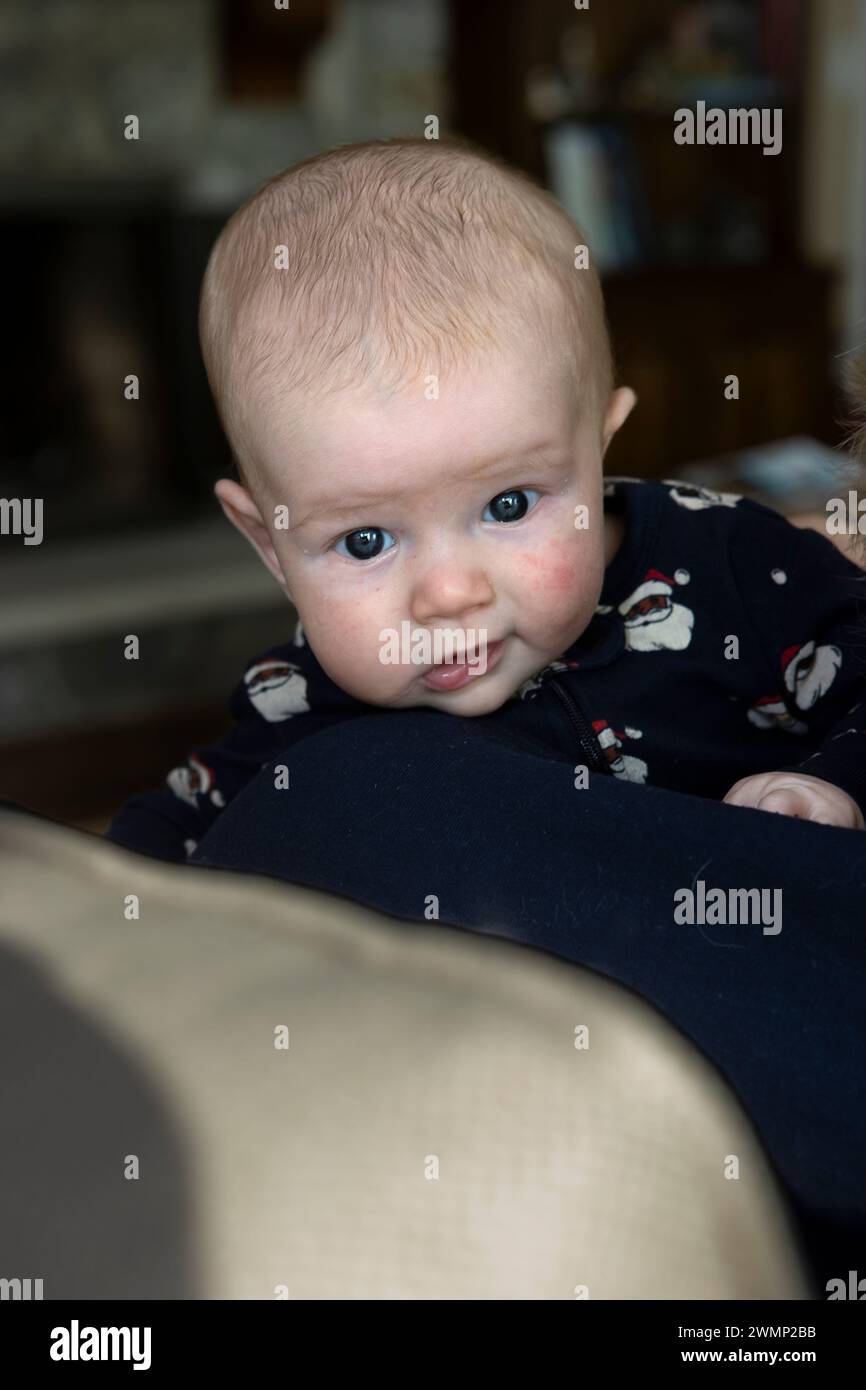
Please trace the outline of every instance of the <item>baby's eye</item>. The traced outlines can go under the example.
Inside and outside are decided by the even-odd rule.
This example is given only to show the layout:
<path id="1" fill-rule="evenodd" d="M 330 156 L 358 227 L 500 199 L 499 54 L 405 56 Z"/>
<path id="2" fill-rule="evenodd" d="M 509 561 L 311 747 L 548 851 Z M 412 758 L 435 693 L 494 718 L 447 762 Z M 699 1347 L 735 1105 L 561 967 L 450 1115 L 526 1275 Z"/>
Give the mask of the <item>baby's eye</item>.
<path id="1" fill-rule="evenodd" d="M 384 544 L 384 538 L 391 534 L 379 528 L 364 528 L 349 533 L 337 542 L 335 548 L 340 554 L 348 553 L 348 557 L 360 561 L 368 560 L 376 557 L 393 546 Z M 345 545 L 348 551 L 340 551 L 340 545 Z M 391 536 L 392 545 L 396 543 Z"/>
<path id="2" fill-rule="evenodd" d="M 489 503 L 482 520 L 490 519 L 497 522 L 504 523 L 520 520 L 531 509 L 527 499 L 528 493 L 534 493 L 535 497 L 540 497 L 540 493 L 533 489 L 512 489 L 498 495 Z M 486 514 L 487 509 L 495 513 L 489 519 Z"/>

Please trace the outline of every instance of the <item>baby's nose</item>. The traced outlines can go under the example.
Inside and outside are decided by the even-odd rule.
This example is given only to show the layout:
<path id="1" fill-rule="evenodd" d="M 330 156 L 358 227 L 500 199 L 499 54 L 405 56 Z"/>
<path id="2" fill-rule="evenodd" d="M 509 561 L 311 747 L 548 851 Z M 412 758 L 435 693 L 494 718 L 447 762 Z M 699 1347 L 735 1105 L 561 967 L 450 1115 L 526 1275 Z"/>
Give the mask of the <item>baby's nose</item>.
<path id="1" fill-rule="evenodd" d="M 453 565 L 439 565 L 427 571 L 415 586 L 412 604 L 412 617 L 417 624 L 428 624 L 446 618 L 452 621 L 471 611 L 491 604 L 495 596 L 493 586 L 486 572 L 481 567 L 457 566 Z"/>

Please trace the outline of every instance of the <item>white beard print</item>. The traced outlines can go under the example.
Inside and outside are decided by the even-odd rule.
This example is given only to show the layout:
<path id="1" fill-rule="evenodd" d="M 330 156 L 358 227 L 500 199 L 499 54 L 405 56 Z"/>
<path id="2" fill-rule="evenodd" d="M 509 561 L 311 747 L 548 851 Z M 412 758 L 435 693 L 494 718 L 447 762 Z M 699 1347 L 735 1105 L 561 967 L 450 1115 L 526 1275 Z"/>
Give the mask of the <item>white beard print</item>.
<path id="1" fill-rule="evenodd" d="M 211 771 L 192 754 L 186 766 L 177 767 L 171 770 L 165 780 L 174 795 L 197 810 L 197 794 L 207 795 L 213 784 L 213 776 Z"/>
<path id="2" fill-rule="evenodd" d="M 720 492 L 704 487 L 685 483 L 680 480 L 664 479 L 664 484 L 670 488 L 670 497 L 679 505 L 690 510 L 701 510 L 713 506 L 735 507 L 741 499 L 741 495 Z"/>
<path id="3" fill-rule="evenodd" d="M 619 779 L 638 784 L 644 784 L 647 778 L 648 766 L 643 760 L 629 754 L 622 754 L 610 764 L 611 773 Z"/>
<path id="4" fill-rule="evenodd" d="M 621 740 L 609 725 L 600 729 L 594 726 L 599 745 L 611 774 L 618 779 L 639 784 L 647 782 L 648 766 L 644 760 L 622 751 L 623 746 Z M 624 731 L 627 737 L 637 739 L 643 736 L 640 730 L 628 728 Z"/>
<path id="5" fill-rule="evenodd" d="M 310 710 L 307 698 L 307 681 L 297 666 L 280 660 L 266 660 L 256 664 L 247 671 L 244 678 L 250 700 L 257 712 L 268 722 L 278 722 Z"/>
<path id="6" fill-rule="evenodd" d="M 625 639 L 627 649 L 644 652 L 667 650 L 681 651 L 689 646 L 694 623 L 694 613 L 682 604 L 672 603 L 669 608 L 660 612 L 659 616 L 648 619 L 637 619 L 625 622 Z"/>
<path id="7" fill-rule="evenodd" d="M 793 694 L 797 707 L 802 710 L 809 709 L 830 687 L 842 662 L 842 652 L 834 645 L 816 646 L 814 640 L 804 644 L 785 669 L 784 675 L 786 688 Z"/>
<path id="8" fill-rule="evenodd" d="M 808 732 L 807 727 L 803 722 L 796 719 L 789 712 L 783 700 L 770 701 L 758 706 L 751 706 L 747 712 L 747 719 L 759 729 L 769 729 L 776 728 L 781 729 L 788 733 L 801 735 Z"/>

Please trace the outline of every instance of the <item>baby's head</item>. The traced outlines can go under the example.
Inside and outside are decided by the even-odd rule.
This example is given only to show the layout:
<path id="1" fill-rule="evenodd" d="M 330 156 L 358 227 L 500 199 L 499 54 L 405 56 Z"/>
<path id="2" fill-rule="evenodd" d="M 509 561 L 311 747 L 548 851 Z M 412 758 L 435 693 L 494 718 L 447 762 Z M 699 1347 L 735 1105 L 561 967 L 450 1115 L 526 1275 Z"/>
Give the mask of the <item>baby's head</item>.
<path id="1" fill-rule="evenodd" d="M 572 644 L 589 623 L 599 598 L 605 562 L 602 474 L 603 451 L 633 404 L 631 391 L 613 391 L 611 357 L 598 279 L 580 251 L 584 237 L 553 198 L 523 176 L 462 143 L 399 140 L 344 147 L 305 161 L 271 180 L 232 217 L 215 245 L 202 287 L 201 332 L 205 364 L 242 481 L 217 483 L 219 501 L 295 604 L 311 649 L 334 682 L 359 699 L 391 709 L 425 705 L 462 715 L 482 715 L 499 707 L 527 679 Z M 451 670 L 430 671 L 449 652 L 447 634 L 456 635 Z M 456 669 L 466 642 L 470 671 Z"/>

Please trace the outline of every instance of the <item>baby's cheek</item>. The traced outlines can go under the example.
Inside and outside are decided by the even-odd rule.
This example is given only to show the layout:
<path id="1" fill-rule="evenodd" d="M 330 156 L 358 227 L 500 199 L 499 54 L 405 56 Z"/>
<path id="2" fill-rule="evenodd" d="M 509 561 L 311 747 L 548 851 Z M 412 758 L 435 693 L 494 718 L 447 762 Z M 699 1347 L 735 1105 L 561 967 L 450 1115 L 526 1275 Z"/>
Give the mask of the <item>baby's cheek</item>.
<path id="1" fill-rule="evenodd" d="M 522 580 L 528 591 L 535 595 L 550 599 L 576 600 L 587 583 L 589 565 L 572 547 L 560 543 L 546 547 L 543 551 L 526 552 L 518 557 L 518 564 Z"/>
<path id="2" fill-rule="evenodd" d="M 600 587 L 601 576 L 595 572 L 589 557 L 575 552 L 574 548 L 560 544 L 520 556 L 519 561 L 521 593 L 518 597 L 522 613 L 532 627 L 539 645 L 571 644 L 590 621 Z"/>
<path id="3" fill-rule="evenodd" d="M 351 647 L 357 644 L 359 631 L 362 625 L 359 621 L 359 614 L 347 605 L 332 604 L 327 604 L 318 621 L 329 645 L 338 650 L 342 648 Z"/>
<path id="4" fill-rule="evenodd" d="M 332 601 L 318 616 L 315 627 L 309 629 L 310 638 L 323 665 L 338 684 L 355 687 L 364 696 L 374 697 L 386 681 L 390 669 L 379 661 L 381 622 L 377 614 L 368 611 L 363 603 L 340 604 Z"/>
<path id="5" fill-rule="evenodd" d="M 337 609 L 323 616 L 322 622 L 323 634 L 322 646 L 327 649 L 331 662 L 356 666 L 368 656 L 369 646 L 367 628 L 361 614 L 347 610 L 341 611 Z"/>

